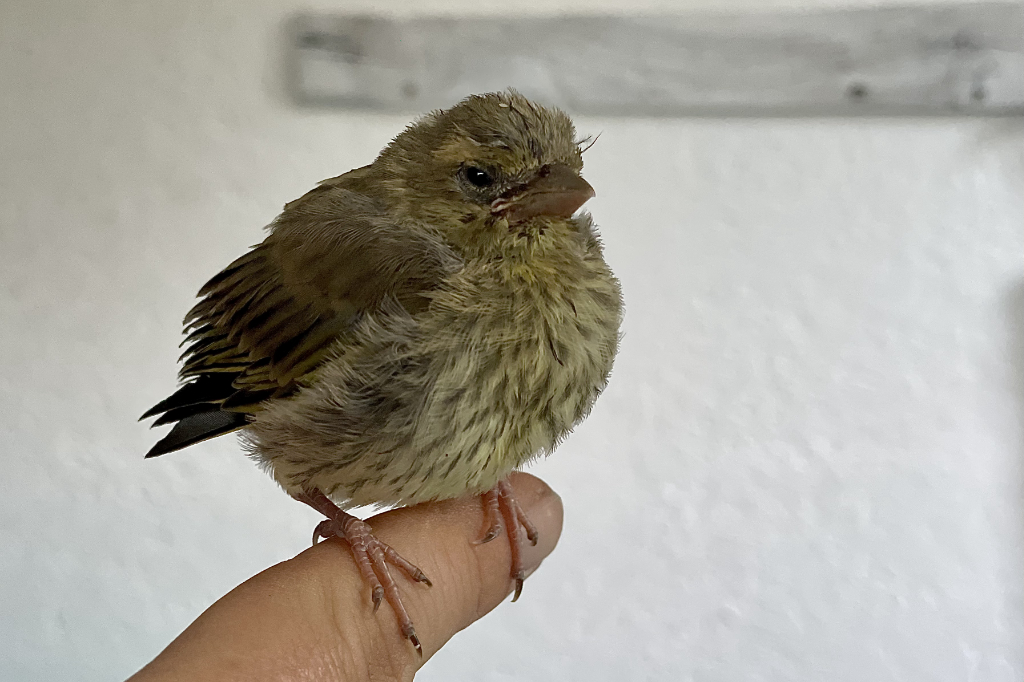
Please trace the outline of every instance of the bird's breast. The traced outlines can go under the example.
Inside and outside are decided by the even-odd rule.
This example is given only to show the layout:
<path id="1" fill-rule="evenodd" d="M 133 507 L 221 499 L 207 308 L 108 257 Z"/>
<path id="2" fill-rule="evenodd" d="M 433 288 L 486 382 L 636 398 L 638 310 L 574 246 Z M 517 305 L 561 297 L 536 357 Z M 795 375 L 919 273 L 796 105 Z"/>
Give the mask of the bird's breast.
<path id="1" fill-rule="evenodd" d="M 453 473 L 463 465 L 468 473 L 479 472 L 484 479 L 499 478 L 536 455 L 548 452 L 587 414 L 606 383 L 617 346 L 620 314 L 617 282 L 599 272 L 587 279 L 548 287 L 485 286 L 467 287 L 444 306 L 436 307 L 430 336 L 436 348 L 437 378 L 422 417 L 432 440 L 440 429 L 449 435 L 447 458 L 457 457 L 461 463 L 450 463 Z"/>
<path id="2" fill-rule="evenodd" d="M 620 309 L 618 284 L 605 269 L 596 268 L 591 276 L 542 288 L 513 287 L 490 276 L 460 282 L 433 298 L 425 312 L 378 323 L 366 318 L 351 347 L 332 356 L 317 373 L 316 380 L 295 395 L 266 406 L 249 429 L 250 448 L 289 492 L 316 486 L 342 504 L 354 506 L 376 503 L 410 504 L 486 491 L 530 458 L 549 452 L 588 412 L 607 381 L 617 346 Z"/>

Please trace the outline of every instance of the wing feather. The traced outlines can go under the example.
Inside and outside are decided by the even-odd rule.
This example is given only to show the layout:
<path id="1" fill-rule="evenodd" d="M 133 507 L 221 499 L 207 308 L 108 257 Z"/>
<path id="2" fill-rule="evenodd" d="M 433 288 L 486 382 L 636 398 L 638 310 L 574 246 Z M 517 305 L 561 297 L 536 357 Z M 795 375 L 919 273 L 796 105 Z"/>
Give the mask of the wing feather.
<path id="1" fill-rule="evenodd" d="M 397 300 L 412 315 L 424 309 L 430 301 L 422 294 L 435 288 L 460 267 L 462 263 L 435 232 L 421 226 L 396 224 L 388 219 L 385 209 L 366 194 L 367 168 L 328 180 L 288 206 L 272 225 L 270 235 L 207 282 L 199 291 L 200 299 L 183 320 L 187 334 L 180 378 L 188 382 L 173 396 L 147 412 L 147 417 L 163 414 L 158 423 L 188 420 L 191 429 L 166 440 L 163 447 L 186 446 L 202 438 L 200 426 L 209 423 L 212 435 L 238 426 L 237 418 L 203 420 L 208 411 L 253 412 L 261 401 L 293 392 L 305 376 L 323 361 L 327 352 L 366 312 L 380 312 L 387 299 Z"/>

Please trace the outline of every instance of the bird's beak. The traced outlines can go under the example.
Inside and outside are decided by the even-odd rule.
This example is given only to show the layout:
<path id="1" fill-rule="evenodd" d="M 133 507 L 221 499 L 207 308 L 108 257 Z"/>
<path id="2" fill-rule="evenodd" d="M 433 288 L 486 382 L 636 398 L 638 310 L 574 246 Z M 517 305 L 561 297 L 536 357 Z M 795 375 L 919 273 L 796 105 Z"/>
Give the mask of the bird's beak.
<path id="1" fill-rule="evenodd" d="M 518 223 L 530 218 L 543 216 L 567 218 L 572 216 L 586 201 L 595 196 L 594 188 L 579 176 L 573 169 L 561 164 L 552 164 L 542 167 L 536 176 L 525 184 L 511 190 L 491 203 L 491 212 L 503 216 L 511 223 Z"/>

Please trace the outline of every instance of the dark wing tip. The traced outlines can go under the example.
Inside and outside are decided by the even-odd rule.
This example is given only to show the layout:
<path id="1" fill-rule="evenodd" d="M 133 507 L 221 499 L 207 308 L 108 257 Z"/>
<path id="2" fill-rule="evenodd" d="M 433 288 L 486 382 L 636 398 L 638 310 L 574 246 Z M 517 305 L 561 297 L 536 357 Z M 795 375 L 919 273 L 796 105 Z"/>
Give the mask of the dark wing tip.
<path id="1" fill-rule="evenodd" d="M 248 418 L 243 413 L 215 411 L 202 413 L 182 418 L 166 436 L 155 444 L 145 456 L 146 459 L 177 451 L 195 444 L 245 427 L 248 423 Z"/>
<path id="2" fill-rule="evenodd" d="M 162 403 L 160 403 L 152 407 L 139 417 L 138 420 L 140 422 L 157 415 L 162 413 L 161 407 Z"/>
<path id="3" fill-rule="evenodd" d="M 203 376 L 181 386 L 173 395 L 155 405 L 143 414 L 138 420 L 141 421 L 177 408 L 206 403 L 216 403 L 232 395 L 236 391 L 232 386 L 233 376 L 227 373 L 217 373 Z"/>

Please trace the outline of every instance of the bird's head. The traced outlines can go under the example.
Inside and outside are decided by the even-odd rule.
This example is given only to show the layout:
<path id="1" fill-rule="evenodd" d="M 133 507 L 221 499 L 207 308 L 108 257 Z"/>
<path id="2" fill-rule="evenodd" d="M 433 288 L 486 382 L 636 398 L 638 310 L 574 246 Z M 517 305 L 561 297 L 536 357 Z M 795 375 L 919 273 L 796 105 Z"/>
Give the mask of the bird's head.
<path id="1" fill-rule="evenodd" d="M 435 112 L 409 127 L 384 150 L 375 165 L 386 200 L 398 214 L 441 228 L 455 244 L 469 250 L 500 248 L 517 240 L 533 241 L 549 227 L 568 226 L 568 220 L 595 192 L 581 176 L 582 151 L 571 119 L 558 109 L 543 107 L 512 91 L 470 97 L 448 110 Z"/>

